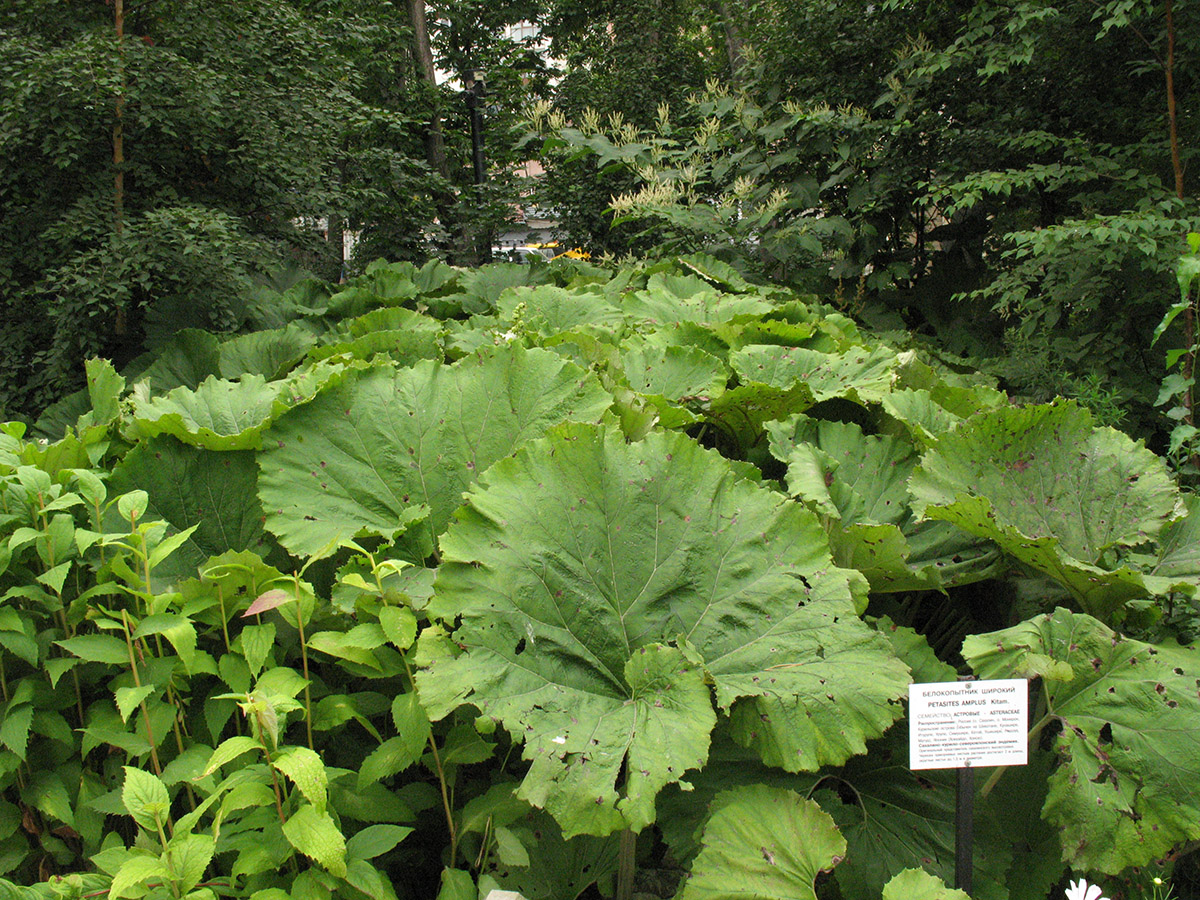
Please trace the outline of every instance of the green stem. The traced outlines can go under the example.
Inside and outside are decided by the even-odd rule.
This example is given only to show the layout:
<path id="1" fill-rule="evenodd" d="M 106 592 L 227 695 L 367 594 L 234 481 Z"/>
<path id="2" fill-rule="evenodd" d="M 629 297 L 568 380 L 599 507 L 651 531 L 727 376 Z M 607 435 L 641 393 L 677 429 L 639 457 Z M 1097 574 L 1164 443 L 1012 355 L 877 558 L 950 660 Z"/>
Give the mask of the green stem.
<path id="1" fill-rule="evenodd" d="M 65 607 L 62 596 L 61 591 L 55 591 L 56 597 L 59 605 L 56 611 L 57 618 L 64 635 L 68 639 L 75 637 L 65 614 Z M 80 729 L 84 727 L 84 714 L 82 702 L 82 694 L 77 672 L 72 668 L 71 674 L 74 686 L 79 724 Z M 49 568 L 52 569 L 57 565 L 52 543 L 47 541 L 47 551 Z"/>
<path id="2" fill-rule="evenodd" d="M 168 870 L 171 876 L 170 889 L 173 897 L 179 898 L 180 894 L 178 886 L 178 878 L 175 867 L 174 860 L 169 847 L 167 838 L 161 821 L 157 813 L 154 818 L 160 842 L 163 849 L 166 860 Z"/>
<path id="3" fill-rule="evenodd" d="M 7 678 L 2 656 L 0 656 L 0 690 L 4 703 L 7 704 L 10 700 L 10 695 L 7 683 Z M 23 792 L 26 786 L 26 782 L 19 765 L 16 772 L 17 776 L 19 789 Z"/>
<path id="4" fill-rule="evenodd" d="M 485 823 L 485 827 L 483 832 L 480 849 L 474 864 L 472 868 L 477 872 L 481 871 L 489 850 L 491 841 L 493 820 L 490 815 Z"/>
<path id="5" fill-rule="evenodd" d="M 150 555 L 144 539 L 139 554 L 143 563 L 144 579 L 144 586 L 146 601 L 145 613 L 149 615 L 152 611 L 150 604 L 154 594 L 152 589 Z M 155 633 L 155 640 L 158 657 L 163 657 L 163 648 L 161 634 Z"/>
<path id="6" fill-rule="evenodd" d="M 305 718 L 307 745 L 310 750 L 314 749 L 314 743 L 312 729 L 312 715 L 309 672 L 305 633 L 304 632 L 299 575 L 295 574 L 294 579 L 295 599 L 297 611 L 297 622 L 300 644 L 304 682 L 305 712 Z"/>
<path id="7" fill-rule="evenodd" d="M 93 504 L 94 518 L 94 522 L 93 527 L 96 532 L 101 532 L 102 512 L 99 500 Z M 103 541 L 99 541 L 99 548 L 101 567 L 105 565 L 107 561 L 106 556 L 106 547 Z"/>
<path id="8" fill-rule="evenodd" d="M 447 823 L 450 840 L 450 856 L 451 866 L 455 863 L 457 856 L 458 834 L 454 819 L 444 771 L 439 752 L 431 730 L 428 737 L 428 741 L 434 761 L 437 776 L 439 783 L 443 808 Z M 410 665 L 407 658 L 402 655 L 410 689 L 414 689 L 414 683 Z"/>
<path id="9" fill-rule="evenodd" d="M 220 585 L 217 586 L 218 598 L 221 611 L 221 621 L 224 641 L 227 653 L 231 653 L 231 644 L 227 624 L 227 613 L 223 597 L 223 591 Z"/>
<path id="10" fill-rule="evenodd" d="M 1001 766 L 996 768 L 980 790 L 980 798 L 986 798 L 1009 767 Z M 1048 712 L 1038 721 L 1028 733 L 1027 740 L 1030 746 L 1036 741 L 1042 730 L 1047 724 L 1057 718 L 1052 712 Z"/>
<path id="11" fill-rule="evenodd" d="M 162 772 L 158 756 L 148 709 L 143 698 L 139 704 L 150 749 L 151 759 L 155 774 L 161 778 Z M 136 687 L 142 687 L 136 661 L 127 610 L 121 610 L 123 630 L 126 641 L 132 676 Z"/>
<path id="12" fill-rule="evenodd" d="M 272 779 L 277 810 L 277 812 L 281 825 L 286 825 L 286 819 L 282 805 L 282 795 L 277 774 L 273 765 L 271 755 L 265 741 L 261 741 L 261 745 L 265 756 Z"/>
<path id="13" fill-rule="evenodd" d="M 182 712 L 175 697 L 173 687 L 168 683 L 167 690 L 168 703 L 176 710 L 172 722 L 172 726 L 179 755 L 183 755 L 185 751 L 185 745 L 181 730 L 180 721 L 182 717 Z M 195 811 L 197 805 L 195 795 L 190 783 L 184 781 L 191 811 Z"/>

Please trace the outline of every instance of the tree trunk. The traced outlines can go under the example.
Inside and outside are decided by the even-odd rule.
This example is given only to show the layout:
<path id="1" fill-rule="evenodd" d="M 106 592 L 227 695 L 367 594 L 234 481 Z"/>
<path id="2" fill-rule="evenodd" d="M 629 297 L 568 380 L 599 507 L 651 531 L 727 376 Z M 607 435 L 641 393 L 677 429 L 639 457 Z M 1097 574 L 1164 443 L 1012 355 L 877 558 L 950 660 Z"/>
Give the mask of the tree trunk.
<path id="1" fill-rule="evenodd" d="M 744 41 L 737 23 L 726 0 L 711 0 L 711 7 L 718 17 L 724 32 L 726 49 L 733 83 L 740 86 L 742 82 L 742 70 L 745 61 L 744 54 Z"/>
<path id="2" fill-rule="evenodd" d="M 459 248 L 450 251 L 451 262 L 474 264 L 473 237 L 466 222 L 454 223 L 454 210 L 458 199 L 450 186 L 450 170 L 446 154 L 435 68 L 429 37 L 424 0 L 408 0 L 410 16 L 414 31 L 414 48 L 419 71 L 431 94 L 433 106 L 425 137 L 427 161 L 433 171 L 443 179 L 443 185 L 432 192 L 440 224 L 448 235 L 460 230 Z"/>
<path id="3" fill-rule="evenodd" d="M 117 47 L 118 85 L 115 103 L 115 112 L 112 136 L 112 153 L 114 176 L 113 215 L 113 225 L 115 237 L 119 240 L 123 232 L 123 217 L 125 190 L 124 179 L 125 156 L 124 139 L 125 74 L 124 59 L 124 0 L 113 0 L 114 16 L 114 25 Z M 127 312 L 123 305 L 117 307 L 114 330 L 117 335 L 124 335 L 127 329 Z"/>
<path id="4" fill-rule="evenodd" d="M 1167 33 L 1167 54 L 1164 66 L 1165 70 L 1169 134 L 1176 193 L 1179 199 L 1185 199 L 1184 174 L 1180 153 L 1177 123 L 1176 99 L 1174 85 L 1175 32 L 1173 10 L 1173 0 L 1166 0 L 1165 10 Z"/>
<path id="5" fill-rule="evenodd" d="M 424 0 L 409 0 L 409 12 L 414 32 L 415 54 L 419 69 L 434 98 L 433 112 L 426 133 L 426 150 L 427 160 L 433 170 L 444 178 L 449 179 L 449 171 L 445 150 L 439 104 L 436 93 L 437 87 L 435 67 L 429 37 L 426 16 L 426 8 Z"/>
<path id="6" fill-rule="evenodd" d="M 1170 149 L 1177 197 L 1182 200 L 1185 196 L 1184 175 L 1180 152 L 1177 125 L 1177 114 L 1174 79 L 1175 33 L 1173 10 L 1173 0 L 1165 0 L 1165 14 L 1167 34 L 1167 54 L 1164 63 Z M 1189 384 L 1193 381 L 1197 365 L 1196 338 L 1196 321 L 1192 304 L 1189 303 L 1183 314 L 1184 344 L 1189 350 L 1183 360 L 1182 375 Z M 1188 425 L 1196 425 L 1194 388 L 1190 388 L 1184 393 L 1185 421 Z M 1200 464 L 1200 458 L 1194 453 L 1189 461 L 1194 465 Z"/>

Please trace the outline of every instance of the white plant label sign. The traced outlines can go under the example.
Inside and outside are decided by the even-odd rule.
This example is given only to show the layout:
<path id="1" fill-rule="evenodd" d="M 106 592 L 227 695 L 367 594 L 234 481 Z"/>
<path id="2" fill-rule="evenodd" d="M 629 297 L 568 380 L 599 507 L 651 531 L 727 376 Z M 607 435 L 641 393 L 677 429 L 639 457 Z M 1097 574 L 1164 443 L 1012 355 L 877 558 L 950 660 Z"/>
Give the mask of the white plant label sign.
<path id="1" fill-rule="evenodd" d="M 1028 682 L 1025 678 L 996 680 L 911 684 L 909 690 L 910 768 L 915 770 L 1027 764 L 1028 700 Z"/>

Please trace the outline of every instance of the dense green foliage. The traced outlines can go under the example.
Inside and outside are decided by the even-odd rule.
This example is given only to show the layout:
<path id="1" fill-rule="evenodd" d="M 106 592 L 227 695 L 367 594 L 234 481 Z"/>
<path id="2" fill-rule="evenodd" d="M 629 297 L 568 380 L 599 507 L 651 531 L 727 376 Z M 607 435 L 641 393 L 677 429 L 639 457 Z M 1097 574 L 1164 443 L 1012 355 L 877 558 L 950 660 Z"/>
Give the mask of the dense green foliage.
<path id="1" fill-rule="evenodd" d="M 713 67 L 634 114 L 623 96 L 599 92 L 561 99 L 555 111 L 535 109 L 530 131 L 541 136 L 547 168 L 574 173 L 576 180 L 546 180 L 548 196 L 571 212 L 563 219 L 580 245 L 641 253 L 703 250 L 750 271 L 843 296 L 882 327 L 915 329 L 998 374 L 1021 395 L 1044 401 L 1059 393 L 1120 405 L 1127 425 L 1147 431 L 1164 427 L 1151 408 L 1163 375 L 1159 360 L 1144 353 L 1168 298 L 1184 235 L 1198 227 L 1200 212 L 1184 178 L 1196 146 L 1193 57 L 1199 23 L 1191 6 L 1156 3 L 836 3 L 763 1 L 738 7 L 734 17 L 741 62 L 732 76 Z M 691 26 L 702 30 L 708 10 L 723 4 L 696 4 Z M 579 173 L 597 173 L 580 185 Z"/>
<path id="2" fill-rule="evenodd" d="M 957 3 L 676 0 L 546 0 L 341 3 L 337 0 L 259 0 L 234 10 L 181 0 L 131 5 L 119 38 L 113 3 L 74 12 L 47 0 L 19 0 L 1 15 L 0 153 L 19 161 L 0 181 L 5 220 L 0 236 L 0 295 L 7 311 L 0 399 L 10 414 L 32 415 L 82 382 L 81 360 L 92 352 L 130 360 L 180 326 L 250 331 L 259 326 L 238 303 L 248 279 L 276 284 L 279 267 L 303 266 L 336 280 L 344 235 L 360 239 L 355 271 L 373 257 L 479 263 L 506 219 L 520 219 L 531 204 L 554 215 L 564 241 L 599 254 L 709 252 L 749 273 L 830 295 L 882 329 L 910 329 L 996 375 L 1017 395 L 1040 401 L 1072 395 L 1186 463 L 1180 432 L 1154 408 L 1165 373 L 1161 356 L 1145 352 L 1170 297 L 1174 264 L 1200 219 L 1186 176 L 1196 147 L 1194 56 L 1200 23 L 1189 3 L 1111 0 L 1095 3 Z M 460 78 L 476 69 L 488 73 L 482 106 L 487 185 L 473 185 L 469 118 Z M 411 15 L 424 9 L 431 69 L 425 70 Z M 547 169 L 533 184 L 516 175 L 529 158 Z M 1191 346 L 1186 328 L 1169 333 L 1167 350 Z M 512 39 L 504 29 L 522 21 L 541 33 Z"/>
<path id="3" fill-rule="evenodd" d="M 475 900 L 500 887 L 534 900 L 657 897 L 953 898 L 954 776 L 907 768 L 907 685 L 972 674 L 1031 683 L 1030 764 L 979 773 L 973 895 L 984 900 L 1044 900 L 1072 875 L 1104 880 L 1112 897 L 1141 896 L 1160 872 L 1188 895 L 1200 846 L 1200 509 L 1185 485 L 1200 476 L 1200 422 L 1195 421 L 1200 212 L 1186 175 L 1196 158 L 1195 7 L 1170 0 L 811 3 L 807 0 L 429 0 L 90 3 L 12 0 L 0 17 L 0 339 L 0 463 L 0 894 L 39 898 Z M 552 211 L 563 239 L 596 259 L 482 266 L 499 227 L 533 204 Z M 482 113 L 487 182 L 474 183 L 470 108 Z M 515 173 L 534 159 L 547 170 L 534 184 Z M 541 37 L 504 36 L 519 21 L 541 28 Z"/>
<path id="4" fill-rule="evenodd" d="M 1195 503 L 1180 493 L 1164 461 L 1070 402 L 1016 407 L 986 379 L 873 336 L 813 296 L 751 283 L 711 256 L 613 269 L 565 259 L 539 266 L 379 263 L 345 286 L 308 280 L 267 299 L 274 327 L 236 337 L 184 330 L 127 377 L 102 360 L 88 363 L 88 388 L 48 411 L 32 432 L 10 423 L 2 440 L 0 723 L 0 874 L 17 885 L 80 872 L 47 885 L 59 896 L 168 897 L 474 898 L 500 886 L 543 900 L 642 888 L 660 896 L 716 897 L 749 882 L 766 898 L 946 897 L 953 866 L 953 773 L 908 771 L 903 701 L 909 681 L 952 681 L 957 671 L 1032 680 L 1030 765 L 979 774 L 976 896 L 1041 899 L 1066 872 L 1137 880 L 1158 860 L 1200 841 L 1196 722 L 1200 570 Z"/>
<path id="5" fill-rule="evenodd" d="M 110 1 L 72 9 L 49 0 L 19 0 L 0 11 L 0 152 L 9 163 L 0 177 L 0 300 L 6 356 L 0 367 L 0 409 L 30 415 L 82 384 L 82 360 L 98 353 L 126 362 L 187 326 L 236 332 L 259 325 L 242 301 L 251 286 L 302 267 L 336 280 L 342 267 L 342 235 L 353 230 L 366 254 L 422 259 L 431 253 L 465 253 L 463 232 L 503 220 L 514 188 L 506 177 L 483 199 L 457 190 L 471 179 L 465 105 L 448 90 L 428 92 L 415 81 L 408 13 L 386 0 L 368 3 L 259 1 L 229 5 L 176 0 L 130 4 L 121 18 Z M 519 64 L 520 46 L 498 38 L 495 27 L 522 13 L 512 8 L 505 16 L 456 15 L 490 40 L 442 57 L 457 72 L 465 54 L 497 67 L 492 92 L 501 99 L 500 134 L 528 87 L 521 78 L 538 66 Z M 425 112 L 451 106 L 446 172 L 436 171 L 425 157 Z M 490 154 L 503 171 L 512 157 L 497 145 Z"/>

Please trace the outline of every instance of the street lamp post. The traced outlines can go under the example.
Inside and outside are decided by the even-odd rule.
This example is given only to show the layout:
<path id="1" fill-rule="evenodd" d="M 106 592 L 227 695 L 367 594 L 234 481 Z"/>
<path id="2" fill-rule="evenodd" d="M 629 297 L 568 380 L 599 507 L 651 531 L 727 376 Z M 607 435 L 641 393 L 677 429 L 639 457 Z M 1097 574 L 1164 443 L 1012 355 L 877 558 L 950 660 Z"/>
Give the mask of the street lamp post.
<path id="1" fill-rule="evenodd" d="M 464 94 L 470 115 L 470 122 L 472 149 L 473 175 L 479 210 L 483 211 L 485 197 L 483 187 L 486 181 L 486 171 L 483 146 L 482 123 L 482 101 L 486 94 L 486 80 L 484 72 L 469 67 L 464 74 Z M 489 262 L 491 258 L 491 236 L 485 229 L 485 234 L 476 236 L 478 262 Z"/>
<path id="2" fill-rule="evenodd" d="M 486 95 L 486 82 L 483 71 L 469 70 L 464 78 L 466 89 L 464 93 L 470 114 L 470 120 L 474 174 L 474 183 L 478 186 L 485 184 L 486 178 L 482 139 L 482 100 Z"/>

